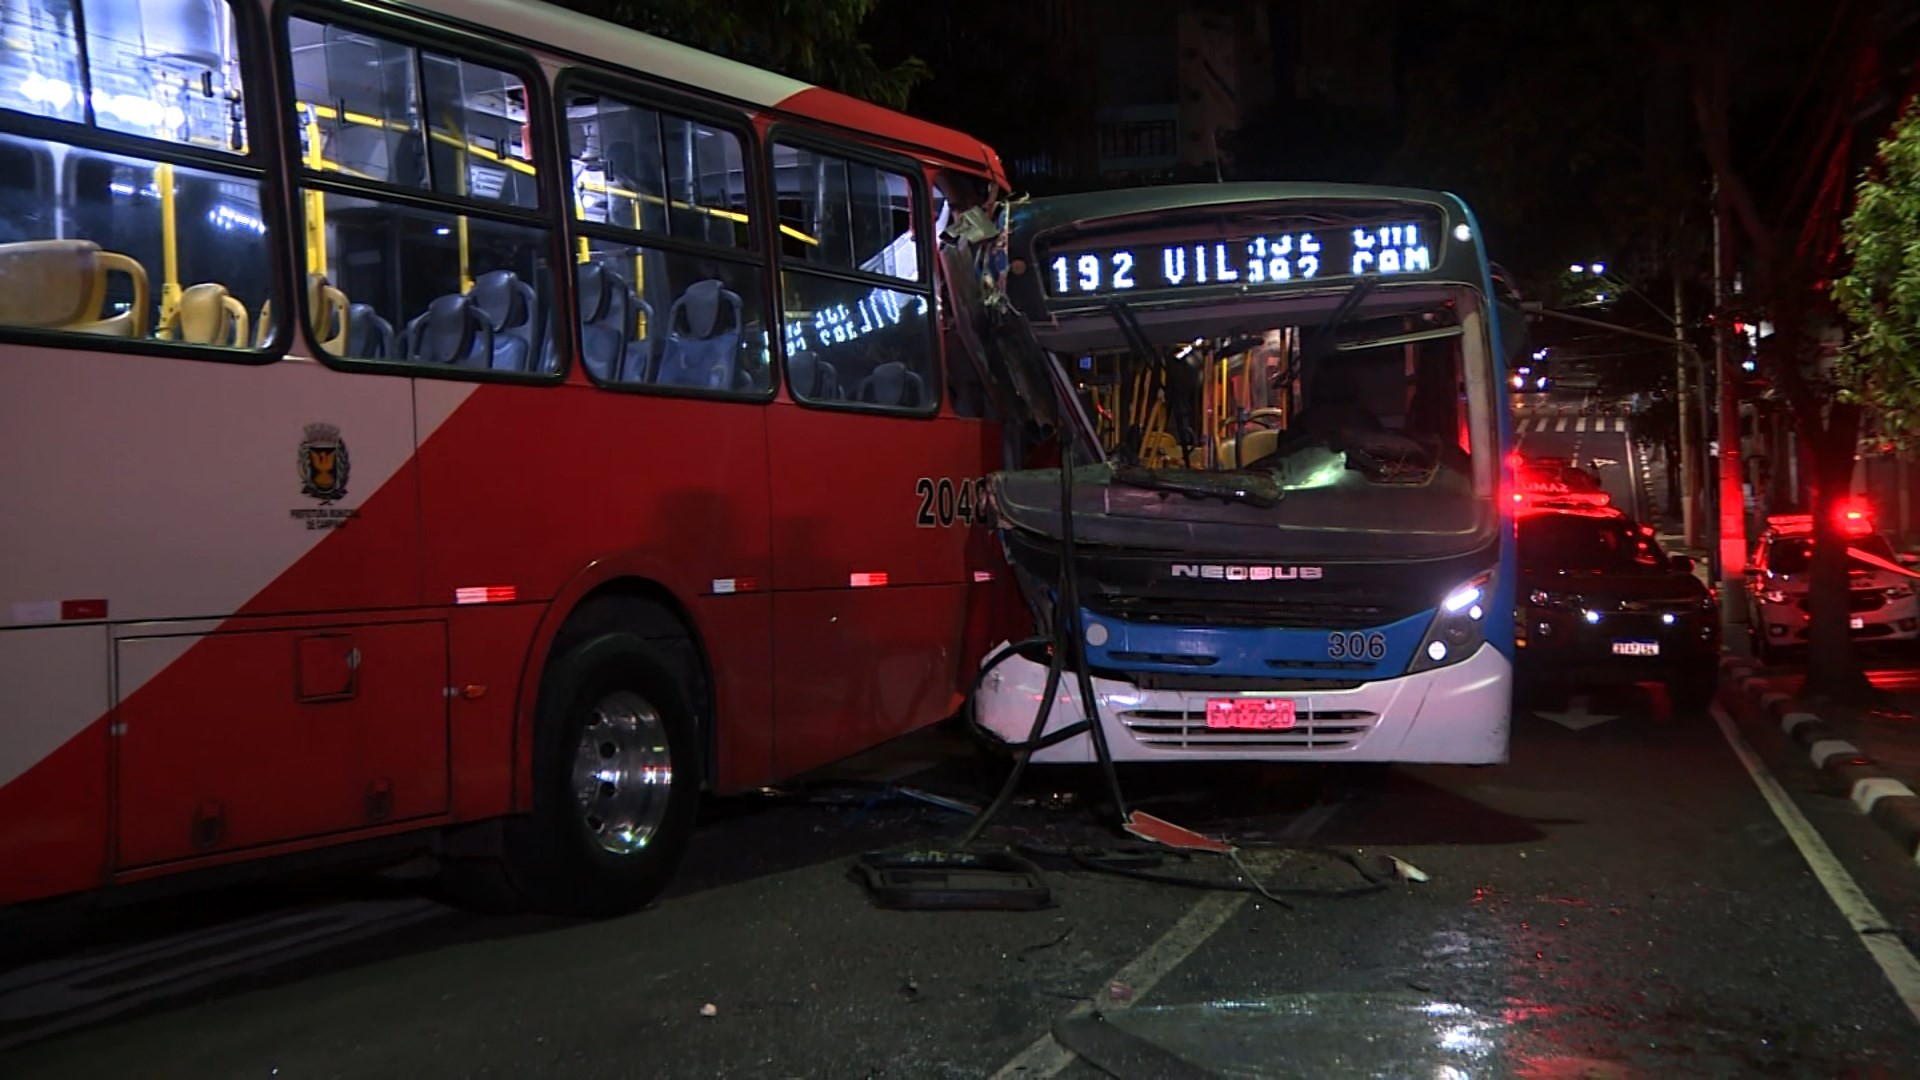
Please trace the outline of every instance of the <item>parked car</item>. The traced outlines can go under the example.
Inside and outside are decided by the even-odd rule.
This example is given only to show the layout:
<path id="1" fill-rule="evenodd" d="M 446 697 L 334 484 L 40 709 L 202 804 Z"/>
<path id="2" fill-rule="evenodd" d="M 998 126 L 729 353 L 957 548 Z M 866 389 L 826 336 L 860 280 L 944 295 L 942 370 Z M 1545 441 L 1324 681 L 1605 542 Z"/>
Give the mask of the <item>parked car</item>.
<path id="1" fill-rule="evenodd" d="M 1745 574 L 1749 624 L 1755 655 L 1767 663 L 1808 643 L 1809 595 L 1814 522 L 1810 514 L 1770 516 Z M 1860 642 L 1920 643 L 1920 597 L 1916 597 L 1915 558 L 1897 554 L 1885 538 L 1874 529 L 1872 514 L 1864 504 L 1855 503 L 1840 509 L 1839 530 L 1849 543 L 1849 622 L 1853 637 Z"/>

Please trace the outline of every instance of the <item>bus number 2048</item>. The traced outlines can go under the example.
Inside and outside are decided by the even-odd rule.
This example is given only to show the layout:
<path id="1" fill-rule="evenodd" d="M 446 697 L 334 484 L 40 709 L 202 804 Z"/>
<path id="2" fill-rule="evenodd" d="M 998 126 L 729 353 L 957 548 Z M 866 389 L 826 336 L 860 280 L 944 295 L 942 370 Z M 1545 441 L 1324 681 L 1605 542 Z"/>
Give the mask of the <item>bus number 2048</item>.
<path id="1" fill-rule="evenodd" d="M 983 519 L 986 479 L 923 478 L 916 479 L 915 490 L 920 502 L 915 524 L 919 527 L 950 527 L 956 524 L 971 525 Z"/>

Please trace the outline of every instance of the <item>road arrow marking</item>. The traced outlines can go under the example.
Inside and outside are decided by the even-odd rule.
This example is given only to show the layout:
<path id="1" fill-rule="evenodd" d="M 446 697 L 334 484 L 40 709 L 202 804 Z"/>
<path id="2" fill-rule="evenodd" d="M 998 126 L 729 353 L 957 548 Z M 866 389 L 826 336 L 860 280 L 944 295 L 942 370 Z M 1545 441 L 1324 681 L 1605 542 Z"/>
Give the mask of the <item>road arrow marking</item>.
<path id="1" fill-rule="evenodd" d="M 1618 466 L 1621 463 L 1615 459 L 1596 457 L 1591 457 L 1588 462 L 1592 467 L 1599 468 Z"/>
<path id="2" fill-rule="evenodd" d="M 1567 711 L 1557 713 L 1536 710 L 1535 715 L 1553 722 L 1574 731 L 1579 731 L 1616 718 L 1616 715 L 1589 713 L 1590 700 L 1588 696 L 1581 695 L 1570 698 Z"/>

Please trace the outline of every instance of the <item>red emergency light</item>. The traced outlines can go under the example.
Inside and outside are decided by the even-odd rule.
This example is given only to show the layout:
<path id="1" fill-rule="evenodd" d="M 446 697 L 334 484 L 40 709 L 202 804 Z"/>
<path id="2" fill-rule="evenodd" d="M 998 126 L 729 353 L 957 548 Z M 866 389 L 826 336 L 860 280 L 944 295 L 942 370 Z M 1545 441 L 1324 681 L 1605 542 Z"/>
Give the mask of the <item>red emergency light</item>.
<path id="1" fill-rule="evenodd" d="M 1851 497 L 1841 500 L 1835 511 L 1836 523 L 1841 534 L 1851 537 L 1871 534 L 1874 530 L 1871 506 L 1863 499 L 1856 497 Z"/>
<path id="2" fill-rule="evenodd" d="M 1853 537 L 1868 535 L 1876 531 L 1871 504 L 1861 497 L 1851 496 L 1839 501 L 1833 510 L 1835 529 L 1844 536 Z M 1790 534 L 1807 534 L 1812 532 L 1814 523 L 1813 514 L 1768 515 L 1767 524 L 1777 531 Z"/>

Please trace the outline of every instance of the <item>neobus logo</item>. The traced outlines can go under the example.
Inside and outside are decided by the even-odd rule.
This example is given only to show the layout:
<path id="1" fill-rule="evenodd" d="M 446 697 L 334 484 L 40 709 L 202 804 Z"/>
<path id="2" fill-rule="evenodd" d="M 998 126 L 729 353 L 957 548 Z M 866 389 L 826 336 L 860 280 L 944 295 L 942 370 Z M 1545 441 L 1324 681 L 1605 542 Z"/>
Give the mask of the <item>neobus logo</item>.
<path id="1" fill-rule="evenodd" d="M 1171 565 L 1172 577 L 1211 580 L 1240 581 L 1267 581 L 1318 580 L 1323 577 L 1323 568 L 1316 566 L 1260 566 L 1209 564 L 1176 564 Z"/>

